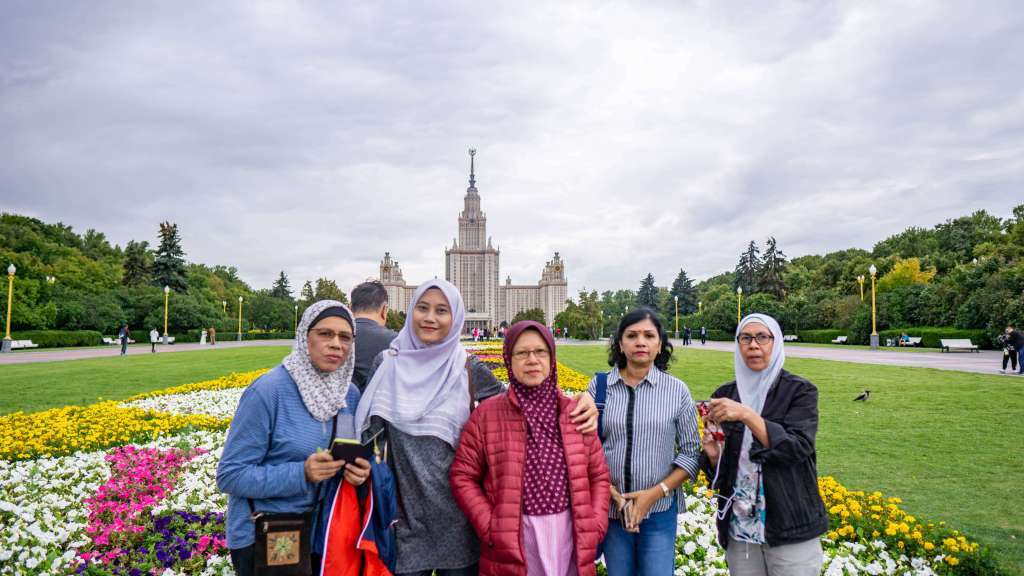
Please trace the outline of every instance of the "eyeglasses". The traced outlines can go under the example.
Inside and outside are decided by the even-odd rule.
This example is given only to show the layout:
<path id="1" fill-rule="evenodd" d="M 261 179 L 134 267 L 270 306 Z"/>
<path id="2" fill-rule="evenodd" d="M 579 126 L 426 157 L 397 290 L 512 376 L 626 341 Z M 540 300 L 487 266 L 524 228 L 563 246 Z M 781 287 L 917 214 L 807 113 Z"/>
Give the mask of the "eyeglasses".
<path id="1" fill-rule="evenodd" d="M 539 360 L 547 360 L 551 354 L 545 347 L 532 350 L 523 350 L 515 352 L 511 356 L 518 361 L 526 361 L 531 355 L 535 356 Z"/>
<path id="2" fill-rule="evenodd" d="M 354 338 L 351 332 L 337 332 L 326 329 L 319 329 L 309 332 L 314 335 L 319 340 L 333 341 L 336 337 L 340 341 L 342 345 L 347 345 L 352 343 Z"/>
<path id="3" fill-rule="evenodd" d="M 773 335 L 761 333 L 755 336 L 753 336 L 746 334 L 742 334 L 735 339 L 744 346 L 749 346 L 755 340 L 759 346 L 764 346 L 774 339 Z"/>

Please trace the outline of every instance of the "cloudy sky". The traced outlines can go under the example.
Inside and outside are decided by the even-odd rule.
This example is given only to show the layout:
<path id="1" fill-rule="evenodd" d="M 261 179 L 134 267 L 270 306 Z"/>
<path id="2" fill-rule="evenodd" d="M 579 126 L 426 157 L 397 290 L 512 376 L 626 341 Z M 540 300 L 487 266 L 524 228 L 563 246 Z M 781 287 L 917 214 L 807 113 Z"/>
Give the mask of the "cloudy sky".
<path id="1" fill-rule="evenodd" d="M 1004 217 L 1024 198 L 1024 13 L 1014 1 L 753 3 L 745 2 L 558 3 L 58 2 L 27 0 L 0 4 L 0 209 L 102 231 L 114 242 L 154 240 L 160 220 L 178 222 L 190 261 L 233 265 L 255 287 L 265 287 L 284 269 L 297 287 L 303 280 L 327 275 L 346 288 L 376 272 L 385 250 L 395 255 L 410 283 L 443 274 L 443 248 L 452 242 L 468 179 L 467 147 L 477 148 L 477 180 L 491 235 L 502 250 L 502 273 L 520 284 L 538 281 L 542 265 L 557 249 L 566 261 L 571 289 L 635 287 L 649 270 L 663 286 L 682 267 L 699 279 L 732 267 L 747 241 L 774 235 L 788 256 L 864 247 L 911 225 L 928 226 L 982 208 Z"/>

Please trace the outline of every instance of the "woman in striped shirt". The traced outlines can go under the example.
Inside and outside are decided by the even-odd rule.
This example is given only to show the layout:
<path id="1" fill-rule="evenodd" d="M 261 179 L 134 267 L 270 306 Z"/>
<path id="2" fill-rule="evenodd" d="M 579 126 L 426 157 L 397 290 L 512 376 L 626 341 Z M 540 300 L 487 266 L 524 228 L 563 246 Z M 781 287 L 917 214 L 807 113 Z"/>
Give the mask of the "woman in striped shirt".
<path id="1" fill-rule="evenodd" d="M 600 428 L 612 484 L 612 505 L 608 516 L 612 517 L 604 544 L 604 555 L 609 576 L 660 576 L 674 573 L 676 518 L 682 496 L 677 490 L 682 483 L 696 477 L 700 450 L 695 407 L 686 384 L 666 372 L 672 353 L 672 347 L 654 309 L 643 307 L 625 314 L 610 344 L 609 358 L 610 372 L 598 375 L 590 382 L 589 391 L 599 402 L 606 398 Z"/>

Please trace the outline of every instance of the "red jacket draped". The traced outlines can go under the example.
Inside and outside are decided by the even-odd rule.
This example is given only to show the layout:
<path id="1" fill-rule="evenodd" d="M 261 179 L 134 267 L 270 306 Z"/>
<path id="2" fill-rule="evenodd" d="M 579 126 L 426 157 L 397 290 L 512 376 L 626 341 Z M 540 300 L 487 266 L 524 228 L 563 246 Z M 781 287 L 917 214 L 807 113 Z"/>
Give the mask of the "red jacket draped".
<path id="1" fill-rule="evenodd" d="M 455 500 L 474 527 L 481 540 L 480 574 L 487 576 L 525 576 L 527 572 L 521 536 L 522 486 L 526 453 L 526 423 L 517 398 L 511 389 L 506 393 L 483 402 L 473 413 L 462 431 L 457 451 L 449 472 L 450 482 Z M 609 475 L 601 443 L 595 434 L 581 435 L 567 417 L 575 405 L 575 399 L 560 395 L 558 420 L 568 469 L 570 503 L 577 567 L 580 576 L 595 576 L 596 551 L 607 530 L 610 489 Z"/>

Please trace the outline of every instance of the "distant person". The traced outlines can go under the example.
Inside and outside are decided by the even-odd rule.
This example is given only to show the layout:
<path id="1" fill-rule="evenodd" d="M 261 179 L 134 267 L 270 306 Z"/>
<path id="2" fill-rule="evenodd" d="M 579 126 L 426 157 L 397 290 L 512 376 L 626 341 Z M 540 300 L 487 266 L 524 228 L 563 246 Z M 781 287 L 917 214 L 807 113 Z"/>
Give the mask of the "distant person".
<path id="1" fill-rule="evenodd" d="M 210 327 L 208 332 L 209 336 L 209 341 L 210 345 L 215 345 L 216 343 L 216 330 L 214 327 Z"/>
<path id="2" fill-rule="evenodd" d="M 818 390 L 810 381 L 784 370 L 785 355 L 782 330 L 775 319 L 763 314 L 750 314 L 737 327 L 734 359 L 735 379 L 721 386 L 713 393 L 705 423 L 701 466 L 716 493 L 718 542 L 724 548 L 729 571 L 732 576 L 817 576 L 821 571 L 823 556 L 820 537 L 829 527 L 829 518 L 820 494 L 817 479 L 815 439 L 819 421 Z M 708 424 L 722 424 L 724 443 L 711 433 Z"/>
<path id="3" fill-rule="evenodd" d="M 121 328 L 118 335 L 121 343 L 121 350 L 120 355 L 126 355 L 128 343 L 131 335 L 130 330 L 126 322 Z"/>
<path id="4" fill-rule="evenodd" d="M 149 338 L 151 343 L 151 352 L 155 354 L 155 346 L 160 337 L 157 328 L 152 328 L 149 334 Z"/>
<path id="5" fill-rule="evenodd" d="M 1012 324 L 1008 326 L 1009 334 L 1008 332 L 1009 338 L 1016 350 L 1018 357 L 1018 373 L 1024 376 L 1024 334 L 1013 325 Z"/>
<path id="6" fill-rule="evenodd" d="M 379 281 L 367 281 L 356 286 L 351 293 L 352 309 L 356 326 L 355 366 L 352 381 L 361 392 L 365 389 L 371 366 L 377 355 L 388 348 L 398 333 L 386 328 L 387 316 L 389 308 L 387 291 Z"/>
<path id="7" fill-rule="evenodd" d="M 902 333 L 899 340 L 899 345 L 902 346 L 909 346 L 910 344 L 910 338 L 908 334 L 906 333 Z"/>
<path id="8" fill-rule="evenodd" d="M 702 345 L 706 345 L 707 336 L 707 332 L 706 327 L 702 326 L 701 325 L 699 333 Z"/>
<path id="9" fill-rule="evenodd" d="M 1018 368 L 1018 355 L 1017 350 L 1012 340 L 1011 336 L 1012 328 L 1008 326 L 997 338 L 997 342 L 1003 350 L 1002 364 L 1001 373 L 1006 373 L 1007 365 L 1011 365 L 1011 372 L 1017 372 Z"/>
<path id="10" fill-rule="evenodd" d="M 684 328 L 684 345 L 689 346 L 692 341 L 692 333 L 691 328 L 688 326 Z"/>

